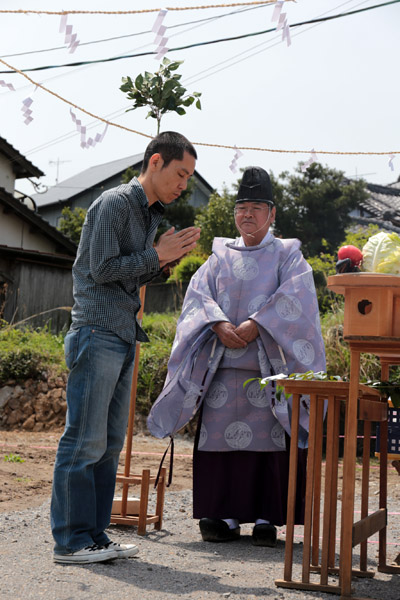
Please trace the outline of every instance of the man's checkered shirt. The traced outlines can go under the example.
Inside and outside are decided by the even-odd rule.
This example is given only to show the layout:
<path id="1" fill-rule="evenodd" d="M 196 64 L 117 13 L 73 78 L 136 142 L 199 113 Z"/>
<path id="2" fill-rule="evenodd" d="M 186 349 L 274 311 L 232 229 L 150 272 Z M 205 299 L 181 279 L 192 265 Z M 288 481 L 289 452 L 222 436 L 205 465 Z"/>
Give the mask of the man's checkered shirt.
<path id="1" fill-rule="evenodd" d="M 85 325 L 98 325 L 108 329 L 130 343 L 149 340 L 136 321 L 136 315 L 140 307 L 139 288 L 159 274 L 160 270 L 158 255 L 153 247 L 153 243 L 157 228 L 162 219 L 164 209 L 161 203 L 157 202 L 150 207 L 144 191 L 137 179 L 133 178 L 129 183 L 104 192 L 89 208 L 83 227 L 76 259 L 73 268 L 74 305 L 72 311 L 72 328 L 78 328 Z"/>

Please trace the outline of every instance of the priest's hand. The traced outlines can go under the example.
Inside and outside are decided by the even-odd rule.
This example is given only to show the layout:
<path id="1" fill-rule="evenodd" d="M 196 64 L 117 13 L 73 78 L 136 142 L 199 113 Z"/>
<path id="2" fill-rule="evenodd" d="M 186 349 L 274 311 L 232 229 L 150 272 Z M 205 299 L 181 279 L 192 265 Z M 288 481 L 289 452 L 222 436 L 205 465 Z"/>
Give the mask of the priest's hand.
<path id="1" fill-rule="evenodd" d="M 235 327 L 231 322 L 222 321 L 215 324 L 212 328 L 217 335 L 222 344 L 228 348 L 233 349 L 242 348 L 247 346 L 247 342 L 236 333 Z"/>
<path id="2" fill-rule="evenodd" d="M 235 330 L 235 333 L 243 340 L 248 343 L 254 341 L 259 335 L 257 324 L 252 319 L 248 319 L 240 324 Z"/>

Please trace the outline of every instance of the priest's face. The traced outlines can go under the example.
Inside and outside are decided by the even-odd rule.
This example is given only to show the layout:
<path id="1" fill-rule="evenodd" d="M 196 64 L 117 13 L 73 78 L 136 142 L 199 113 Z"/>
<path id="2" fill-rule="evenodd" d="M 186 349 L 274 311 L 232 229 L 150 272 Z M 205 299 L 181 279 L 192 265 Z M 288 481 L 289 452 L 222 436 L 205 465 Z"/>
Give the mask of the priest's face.
<path id="1" fill-rule="evenodd" d="M 236 204 L 234 211 L 236 227 L 243 238 L 246 246 L 251 246 L 258 245 L 266 235 L 272 223 L 274 222 L 276 209 L 268 204 L 260 202 L 241 202 Z"/>

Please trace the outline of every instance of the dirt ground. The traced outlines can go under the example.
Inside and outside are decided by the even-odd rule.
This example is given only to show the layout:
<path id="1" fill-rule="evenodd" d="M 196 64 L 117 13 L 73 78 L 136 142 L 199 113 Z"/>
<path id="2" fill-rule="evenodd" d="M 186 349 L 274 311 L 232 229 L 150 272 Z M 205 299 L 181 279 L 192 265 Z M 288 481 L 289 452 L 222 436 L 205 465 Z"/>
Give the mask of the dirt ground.
<path id="1" fill-rule="evenodd" d="M 63 431 L 40 432 L 0 431 L 0 512 L 20 511 L 29 508 L 40 506 L 51 494 L 51 489 L 54 463 L 58 441 Z M 152 474 L 157 472 L 161 458 L 168 444 L 168 440 L 159 440 L 147 435 L 139 434 L 133 437 L 130 474 L 140 474 L 143 468 L 150 468 Z M 176 491 L 191 488 L 192 466 L 192 441 L 178 438 L 175 442 L 173 473 L 173 480 L 169 490 Z M 120 472 L 124 472 L 126 452 L 125 447 L 120 460 Z M 129 490 L 129 495 L 137 496 L 138 490 L 133 486 Z M 169 467 L 169 453 L 164 465 Z"/>
<path id="2" fill-rule="evenodd" d="M 42 432 L 0 431 L 0 512 L 19 511 L 41 505 L 51 494 L 51 489 L 54 463 L 58 441 L 62 433 L 61 431 Z M 160 440 L 141 433 L 133 436 L 130 474 L 140 474 L 143 468 L 150 468 L 152 475 L 157 472 L 162 456 L 168 445 L 168 440 Z M 192 481 L 192 451 L 193 443 L 191 439 L 178 436 L 175 440 L 175 446 L 172 483 L 169 489 L 175 491 L 190 489 Z M 400 474 L 389 462 L 388 475 L 388 509 L 400 506 Z M 379 471 L 376 461 L 372 460 L 370 475 L 370 495 L 378 495 L 379 483 Z M 356 485 L 359 492 L 361 482 L 361 466 L 356 467 Z M 124 472 L 126 452 L 125 447 L 120 459 L 120 473 Z M 130 486 L 129 496 L 137 496 L 139 490 Z M 169 452 L 164 464 L 168 469 L 169 461 Z"/>

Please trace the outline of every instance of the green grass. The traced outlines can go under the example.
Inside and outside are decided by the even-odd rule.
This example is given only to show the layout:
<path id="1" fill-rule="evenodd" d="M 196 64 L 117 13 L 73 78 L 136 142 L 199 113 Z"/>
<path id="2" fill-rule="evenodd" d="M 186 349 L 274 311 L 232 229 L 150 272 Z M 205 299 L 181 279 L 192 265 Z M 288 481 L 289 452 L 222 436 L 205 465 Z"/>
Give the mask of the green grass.
<path id="1" fill-rule="evenodd" d="M 17 454 L 9 453 L 11 454 L 6 454 L 4 457 L 4 461 L 7 462 L 17 463 L 21 463 L 25 462 L 25 459 L 24 459 L 20 456 Z"/>
<path id="2" fill-rule="evenodd" d="M 325 346 L 326 353 L 327 371 L 328 375 L 339 375 L 345 380 L 349 380 L 350 374 L 350 353 L 348 344 L 343 340 L 343 327 L 344 313 L 343 304 L 333 304 L 330 311 L 321 316 L 321 328 Z M 380 378 L 380 362 L 378 357 L 374 355 L 362 353 L 360 357 L 360 381 L 364 382 L 370 380 L 375 380 Z"/>

